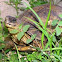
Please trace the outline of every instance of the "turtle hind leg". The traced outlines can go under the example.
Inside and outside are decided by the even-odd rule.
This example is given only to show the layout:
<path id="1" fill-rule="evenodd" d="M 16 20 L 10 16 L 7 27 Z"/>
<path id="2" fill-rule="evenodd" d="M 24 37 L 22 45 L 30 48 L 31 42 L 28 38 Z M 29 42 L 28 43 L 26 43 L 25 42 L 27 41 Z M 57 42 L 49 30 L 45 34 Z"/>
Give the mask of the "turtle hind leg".
<path id="1" fill-rule="evenodd" d="M 11 39 L 10 37 L 6 37 L 4 41 L 5 41 L 4 46 L 5 44 L 4 50 L 10 49 L 10 48 L 14 47 L 14 43 Z"/>

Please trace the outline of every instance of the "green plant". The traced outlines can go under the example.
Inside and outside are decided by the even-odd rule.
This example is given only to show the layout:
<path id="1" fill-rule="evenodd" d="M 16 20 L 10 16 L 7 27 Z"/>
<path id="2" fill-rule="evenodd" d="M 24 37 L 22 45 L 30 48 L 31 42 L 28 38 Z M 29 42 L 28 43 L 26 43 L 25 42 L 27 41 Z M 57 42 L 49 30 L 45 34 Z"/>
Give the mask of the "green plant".
<path id="1" fill-rule="evenodd" d="M 48 54 L 42 51 L 40 52 L 33 52 L 32 54 L 28 54 L 27 56 L 27 60 L 31 62 L 61 62 L 62 61 L 61 57 L 57 55 L 52 53 L 52 55 L 48 55 Z"/>
<path id="2" fill-rule="evenodd" d="M 55 50 L 54 52 L 56 52 L 57 49 L 57 53 L 56 54 L 59 54 L 62 49 L 61 46 L 60 47 L 58 46 L 57 48 L 56 45 L 54 45 L 54 42 L 51 43 L 51 42 L 49 43 L 49 42 L 47 43 L 48 45 L 51 44 L 51 48 L 50 49 L 44 49 L 43 51 L 47 51 L 47 50 L 50 51 L 51 50 L 51 53 L 52 53 L 52 50 Z M 44 27 L 42 22 L 40 22 L 41 21 L 37 14 L 35 12 L 31 7 L 28 6 L 26 3 L 27 6 L 30 8 L 31 11 L 37 16 L 38 19 L 39 19 L 40 25 L 42 25 L 43 28 L 46 28 Z M 31 21 L 34 23 L 38 26 L 38 28 L 45 34 L 44 32 L 45 32 L 43 29 L 40 27 L 38 22 L 36 22 L 30 19 L 31 19 L 26 17 L 25 18 L 29 19 Z M 51 41 L 53 41 L 53 37 L 55 36 L 55 32 L 53 32 L 53 34 L 50 37 L 46 36 L 49 39 L 49 41 L 51 40 Z M 58 31 L 57 27 L 56 27 L 56 31 L 58 31 L 58 32 L 56 32 L 58 34 L 59 33 L 59 36 L 61 34 L 61 31 Z M 59 22 L 58 24 L 59 24 L 59 26 L 62 26 L 62 21 Z M 59 45 L 61 45 L 62 42 L 60 41 Z M 52 48 L 52 45 L 54 45 L 55 48 Z M 47 19 L 47 21 L 49 19 L 49 15 Z M 59 60 L 62 61 L 62 60 Z M 60 16 L 61 17 L 61 15 Z M 55 24 L 56 22 L 54 24 Z M 50 39 L 50 38 L 52 38 Z M 50 14 L 49 14 L 50 15 Z M 46 32 L 47 33 L 47 32 Z M 48 34 L 47 34 L 48 35 Z M 52 40 L 51 39 L 52 39 Z M 62 52 L 61 53 L 62 53 Z"/>
<path id="3" fill-rule="evenodd" d="M 21 1 L 23 0 L 9 0 L 9 4 L 6 0 L 5 3 L 8 3 L 6 4 L 10 5 L 16 9 L 17 14 L 18 16 L 18 11 L 20 10 L 25 11 L 23 10 L 28 9 L 30 8 L 20 7 L 18 6 L 23 4 L 22 3 Z M 38 6 L 42 4 L 46 4 L 48 2 L 45 0 L 46 1 L 42 0 L 28 0 L 29 3 L 31 7 L 33 7 Z"/>
<path id="4" fill-rule="evenodd" d="M 17 51 L 19 62 L 21 62 L 19 54 L 19 52 L 16 45 L 15 46 Z"/>
<path id="5" fill-rule="evenodd" d="M 18 16 L 18 10 L 25 10 L 25 8 L 23 7 L 20 8 L 19 5 L 21 5 L 21 1 L 23 0 L 9 0 L 9 4 L 6 0 L 5 3 L 8 3 L 6 4 L 10 5 L 16 9 L 17 14 Z"/>
<path id="6" fill-rule="evenodd" d="M 49 20 L 51 9 L 51 0 L 50 1 L 50 7 L 47 19 L 45 25 L 45 30 L 46 28 Z M 44 33 L 42 33 L 41 41 L 43 49 L 44 49 L 43 40 L 44 42 Z M 50 48 L 52 48 L 52 44 L 50 42 Z M 52 40 L 51 41 L 52 43 Z"/>
<path id="7" fill-rule="evenodd" d="M 0 44 L 0 50 L 3 50 L 1 49 L 5 47 L 4 43 L 5 43 L 3 39 L 4 38 L 3 33 L 3 28 L 1 22 L 2 18 L 0 18 L 0 42 L 1 46 Z"/>
<path id="8" fill-rule="evenodd" d="M 23 28 L 22 25 L 21 23 L 19 26 L 20 31 L 21 29 L 23 30 L 19 32 L 17 29 L 15 29 L 9 32 L 12 34 L 17 34 L 17 38 L 20 42 L 20 40 L 24 35 L 26 31 L 27 33 L 27 31 L 30 26 L 31 25 L 25 25 Z M 31 40 L 34 40 L 36 36 L 36 34 L 33 34 L 31 37 L 31 39 L 27 39 L 26 43 L 29 44 L 31 42 L 33 41 Z"/>
<path id="9" fill-rule="evenodd" d="M 52 10 L 50 9 L 47 19 L 45 27 L 43 23 L 39 16 L 36 13 L 31 7 L 25 3 L 29 8 L 35 14 L 39 21 L 39 23 L 35 21 L 32 20 L 33 19 L 27 18 L 26 16 L 25 18 L 29 19 L 30 21 L 32 21 L 34 24 L 37 25 L 38 29 L 43 32 L 44 34 L 48 38 L 48 43 L 49 43 L 50 47 L 52 47 L 50 42 L 52 42 L 52 39 L 50 38 L 49 33 L 46 31 L 46 26 L 47 26 L 48 20 L 49 20 L 50 12 Z M 50 4 L 50 7 L 51 7 L 51 4 Z M 41 38 L 44 39 L 44 38 Z M 40 26 L 40 25 L 42 25 Z M 41 26 L 43 26 L 41 27 Z M 43 29 L 42 28 L 43 27 Z M 43 42 L 43 41 L 42 41 Z M 51 49 L 51 48 L 50 49 Z"/>
<path id="10" fill-rule="evenodd" d="M 5 47 L 3 39 L 2 29 L 1 22 L 2 18 L 0 18 L 0 50 L 1 50 Z M 2 52 L 0 52 L 0 61 L 2 58 Z"/>
<path id="11" fill-rule="evenodd" d="M 56 36 L 59 36 L 62 32 L 62 28 L 60 28 L 62 25 L 62 21 L 57 20 L 53 20 L 51 25 L 55 27 L 56 26 L 55 30 L 56 32 Z M 60 14 L 59 17 L 62 18 L 62 14 Z"/>
<path id="12" fill-rule="evenodd" d="M 3 56 L 2 51 L 4 47 L 5 49 L 5 45 L 4 38 L 8 36 L 8 31 L 4 24 L 5 23 L 1 21 L 4 19 L 0 17 L 0 58 L 1 62 L 2 62 L 2 58 Z"/>
<path id="13" fill-rule="evenodd" d="M 39 6 L 40 5 L 48 3 L 46 2 L 48 1 L 40 0 L 28 0 L 30 5 L 31 5 L 31 7 Z"/>

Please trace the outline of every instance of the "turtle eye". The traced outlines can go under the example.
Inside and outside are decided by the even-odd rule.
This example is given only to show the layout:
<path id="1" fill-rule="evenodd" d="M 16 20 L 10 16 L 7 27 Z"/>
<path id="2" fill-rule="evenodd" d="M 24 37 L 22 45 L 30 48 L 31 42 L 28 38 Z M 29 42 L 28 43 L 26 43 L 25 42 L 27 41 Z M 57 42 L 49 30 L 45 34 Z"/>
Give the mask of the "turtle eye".
<path id="1" fill-rule="evenodd" d="M 11 25 L 10 23 L 9 25 Z"/>
<path id="2" fill-rule="evenodd" d="M 15 25 L 14 25 L 12 26 L 17 26 Z"/>
<path id="3" fill-rule="evenodd" d="M 8 23 L 6 24 L 10 25 L 12 24 Z"/>

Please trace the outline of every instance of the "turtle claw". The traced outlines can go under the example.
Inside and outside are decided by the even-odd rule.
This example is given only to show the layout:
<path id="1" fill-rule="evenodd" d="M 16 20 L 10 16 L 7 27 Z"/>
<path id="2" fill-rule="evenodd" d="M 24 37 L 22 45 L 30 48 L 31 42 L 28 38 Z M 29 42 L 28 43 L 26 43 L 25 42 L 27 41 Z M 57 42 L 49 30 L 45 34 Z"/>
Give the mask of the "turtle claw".
<path id="1" fill-rule="evenodd" d="M 21 47 L 23 46 L 17 46 L 19 52 L 20 51 L 36 51 L 36 49 L 32 48 L 34 47 L 26 46 Z M 16 50 L 15 46 L 13 49 L 14 50 Z"/>

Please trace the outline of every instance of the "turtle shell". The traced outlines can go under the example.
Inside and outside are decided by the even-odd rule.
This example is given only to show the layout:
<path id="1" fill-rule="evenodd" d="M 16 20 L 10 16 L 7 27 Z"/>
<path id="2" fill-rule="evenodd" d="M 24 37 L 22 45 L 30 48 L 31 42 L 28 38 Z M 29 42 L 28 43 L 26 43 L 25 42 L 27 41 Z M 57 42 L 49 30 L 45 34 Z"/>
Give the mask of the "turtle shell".
<path id="1" fill-rule="evenodd" d="M 26 46 L 26 44 L 24 44 L 25 42 L 24 42 L 27 39 L 26 37 L 28 37 L 29 40 L 31 35 L 36 34 L 37 35 L 36 37 L 35 40 L 33 40 L 33 46 L 37 46 L 42 48 L 41 43 L 40 42 L 38 43 L 38 42 L 36 42 L 38 40 L 40 41 L 41 39 L 42 32 L 40 30 L 38 30 L 38 27 L 32 22 L 31 21 L 24 17 L 27 17 L 37 22 L 39 22 L 39 20 L 37 19 L 37 17 L 34 15 L 34 13 L 30 10 L 25 11 L 24 13 L 19 16 L 19 18 L 16 19 L 17 18 L 11 17 L 11 16 L 7 16 L 6 19 L 5 19 L 6 21 L 5 22 L 6 27 L 8 27 L 8 30 L 11 31 L 12 29 L 18 29 L 19 24 L 23 24 L 23 25 L 30 25 L 30 27 L 27 32 L 25 33 L 25 35 L 23 36 L 23 38 L 21 39 L 21 42 L 18 43 L 17 34 L 12 34 L 13 39 L 12 39 L 16 43 L 20 45 L 20 44 L 23 44 L 24 47 L 23 48 L 21 47 L 19 49 L 22 48 L 21 50 L 23 50 L 24 51 L 26 49 L 28 50 L 28 49 L 33 51 L 34 49 L 31 49 L 30 46 L 27 47 L 25 47 Z M 51 14 L 50 14 L 50 18 L 48 22 L 48 26 L 47 27 L 48 29 L 50 29 L 51 32 L 53 32 L 53 28 L 51 27 L 51 22 L 56 19 L 58 20 L 61 20 L 61 18 L 57 15 L 62 14 L 62 7 L 54 5 L 51 6 Z M 38 14 L 44 24 L 44 26 L 48 15 L 48 12 L 49 12 L 49 5 L 47 4 L 46 5 L 41 5 L 41 6 L 34 7 L 33 9 Z M 28 33 L 26 34 L 26 33 Z M 24 39 L 25 39 L 25 40 Z M 24 43 L 23 43 L 24 42 Z M 31 44 L 30 45 L 31 45 Z"/>
<path id="2" fill-rule="evenodd" d="M 25 11 L 22 15 L 21 14 L 17 20 L 18 25 L 19 24 L 23 23 L 23 25 L 30 25 L 30 27 L 28 31 L 26 32 L 30 35 L 36 34 L 36 36 L 37 34 L 36 39 L 41 40 L 41 33 L 42 35 L 41 31 L 38 30 L 36 25 L 32 22 L 26 18 L 24 17 L 27 17 L 37 22 L 39 22 L 39 21 L 36 16 L 35 16 L 31 10 L 29 10 Z M 50 26 L 52 21 L 56 19 L 59 20 L 61 20 L 61 18 L 57 15 L 62 14 L 62 7 L 56 5 L 52 5 L 51 8 L 51 12 L 49 21 L 51 22 L 48 22 L 48 24 L 47 28 L 51 30 L 49 31 L 53 31 L 53 30 Z M 48 15 L 49 9 L 50 6 L 47 4 L 39 6 L 33 8 L 33 9 L 39 16 L 44 24 L 45 24 L 46 20 Z"/>
<path id="3" fill-rule="evenodd" d="M 23 14 L 22 14 L 19 16 L 20 17 L 16 19 L 16 18 L 9 16 L 6 18 L 6 23 L 5 23 L 8 28 L 9 26 L 8 30 L 9 28 L 9 32 L 11 27 L 11 29 L 17 28 L 19 24 L 28 25 L 30 25 L 30 27 L 27 32 L 27 34 L 31 36 L 31 35 L 36 34 L 36 38 L 34 39 L 41 40 L 41 38 L 42 32 L 38 30 L 38 27 L 32 22 L 26 18 L 24 17 L 27 17 L 37 22 L 39 22 L 39 21 L 32 11 L 30 10 L 25 11 Z M 57 15 L 62 14 L 62 7 L 56 5 L 52 5 L 51 8 L 51 10 L 50 19 L 49 19 L 47 28 L 48 28 L 52 33 L 54 29 L 51 27 L 51 22 L 56 19 L 59 20 L 61 20 L 61 18 Z M 49 9 L 50 6 L 47 4 L 39 6 L 33 8 L 33 9 L 39 16 L 44 24 L 45 24 L 46 20 L 48 15 Z M 16 37 L 14 39 L 16 42 L 17 37 L 16 39 L 17 35 L 17 34 L 14 36 L 12 37 Z M 8 20 L 8 18 L 9 18 L 9 19 Z"/>

